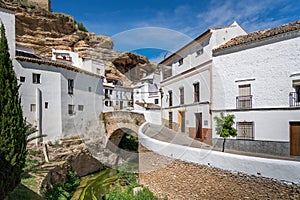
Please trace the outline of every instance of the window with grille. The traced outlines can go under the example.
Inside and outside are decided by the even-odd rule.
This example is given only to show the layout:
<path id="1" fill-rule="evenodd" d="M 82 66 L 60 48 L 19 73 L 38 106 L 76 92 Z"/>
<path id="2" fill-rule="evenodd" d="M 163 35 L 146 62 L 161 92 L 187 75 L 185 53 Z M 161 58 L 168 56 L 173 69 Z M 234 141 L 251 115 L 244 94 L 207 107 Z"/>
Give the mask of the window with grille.
<path id="1" fill-rule="evenodd" d="M 184 89 L 182 86 L 180 89 L 179 87 L 180 93 L 180 104 L 184 104 Z"/>
<path id="2" fill-rule="evenodd" d="M 68 106 L 68 114 L 71 115 L 75 115 L 75 106 L 70 104 Z"/>
<path id="3" fill-rule="evenodd" d="M 74 80 L 72 79 L 68 79 L 68 94 L 73 94 L 74 92 Z"/>
<path id="4" fill-rule="evenodd" d="M 34 84 L 40 84 L 41 82 L 41 74 L 39 74 L 33 73 L 32 75 L 32 79 Z"/>
<path id="5" fill-rule="evenodd" d="M 84 105 L 78 105 L 78 111 L 83 111 L 84 109 Z"/>
<path id="6" fill-rule="evenodd" d="M 25 82 L 25 77 L 24 76 L 20 76 L 20 82 Z"/>
<path id="7" fill-rule="evenodd" d="M 237 128 L 238 134 L 237 139 L 252 140 L 254 139 L 254 134 L 253 130 L 254 124 L 253 122 L 237 122 Z"/>
<path id="8" fill-rule="evenodd" d="M 172 98 L 172 91 L 168 91 L 169 95 L 169 106 L 172 106 L 173 105 Z"/>
<path id="9" fill-rule="evenodd" d="M 252 108 L 252 100 L 251 89 L 251 85 L 249 84 L 245 85 L 239 85 L 239 96 L 237 96 L 236 101 L 236 103 L 237 109 L 247 109 Z"/>
<path id="10" fill-rule="evenodd" d="M 169 128 L 172 129 L 173 121 L 173 115 L 172 117 L 173 113 L 174 112 L 169 112 Z"/>
<path id="11" fill-rule="evenodd" d="M 194 102 L 199 102 L 200 100 L 200 84 L 199 83 L 195 83 L 194 86 Z"/>
<path id="12" fill-rule="evenodd" d="M 179 65 L 183 65 L 183 58 L 182 58 L 180 59 L 179 59 L 178 63 L 179 61 Z"/>
<path id="13" fill-rule="evenodd" d="M 36 112 L 36 104 L 30 104 L 30 111 L 32 112 Z"/>

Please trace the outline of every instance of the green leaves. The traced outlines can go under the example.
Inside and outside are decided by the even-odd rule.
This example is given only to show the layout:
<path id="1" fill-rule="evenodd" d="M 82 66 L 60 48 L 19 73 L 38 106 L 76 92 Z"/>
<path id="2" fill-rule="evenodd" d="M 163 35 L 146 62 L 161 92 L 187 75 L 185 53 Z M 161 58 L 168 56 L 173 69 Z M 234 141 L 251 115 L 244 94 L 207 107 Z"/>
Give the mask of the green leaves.
<path id="1" fill-rule="evenodd" d="M 2 161 L 0 163 L 0 171 L 5 172 L 0 174 L 0 192 L 0 199 L 2 199 L 19 184 L 21 173 L 25 163 L 26 153 L 26 128 L 22 112 L 19 95 L 19 86 L 13 69 L 12 62 L 10 59 L 8 44 L 5 34 L 5 29 L 3 24 L 1 24 L 0 33 L 0 153 Z"/>
<path id="2" fill-rule="evenodd" d="M 232 126 L 236 123 L 234 122 L 235 116 L 233 115 L 227 115 L 226 117 L 222 111 L 220 114 L 220 117 L 216 116 L 215 115 L 214 119 L 216 122 L 216 127 L 215 129 L 217 134 L 224 138 L 235 137 L 237 136 L 237 130 Z"/>

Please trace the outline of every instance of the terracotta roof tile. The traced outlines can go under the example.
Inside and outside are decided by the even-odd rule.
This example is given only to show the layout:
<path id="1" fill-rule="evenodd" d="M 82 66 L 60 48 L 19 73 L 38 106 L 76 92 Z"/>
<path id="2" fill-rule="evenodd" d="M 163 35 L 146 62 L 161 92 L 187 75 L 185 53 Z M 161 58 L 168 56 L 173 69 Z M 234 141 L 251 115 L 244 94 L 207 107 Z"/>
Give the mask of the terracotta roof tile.
<path id="1" fill-rule="evenodd" d="M 68 70 L 77 72 L 86 74 L 92 76 L 100 78 L 104 78 L 103 76 L 81 69 L 68 64 L 51 60 L 38 58 L 32 58 L 24 56 L 16 56 L 15 59 L 21 61 L 30 62 L 32 63 L 43 64 L 56 67 L 63 68 Z"/>
<path id="2" fill-rule="evenodd" d="M 254 41 L 261 40 L 265 38 L 274 36 L 280 34 L 293 31 L 298 30 L 300 29 L 300 20 L 297 20 L 297 21 L 277 27 L 264 30 L 262 30 L 250 33 L 246 35 L 236 36 L 238 37 L 233 38 L 226 43 L 222 45 L 221 45 L 213 50 L 215 52 L 221 51 L 221 50 L 235 46 L 236 46 L 249 43 Z"/>

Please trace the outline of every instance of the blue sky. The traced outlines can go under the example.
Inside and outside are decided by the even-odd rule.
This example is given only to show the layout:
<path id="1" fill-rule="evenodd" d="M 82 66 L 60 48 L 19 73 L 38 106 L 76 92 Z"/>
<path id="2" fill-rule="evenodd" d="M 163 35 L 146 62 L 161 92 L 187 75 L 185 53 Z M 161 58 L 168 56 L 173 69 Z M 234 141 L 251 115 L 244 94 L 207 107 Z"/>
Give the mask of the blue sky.
<path id="1" fill-rule="evenodd" d="M 124 1 L 111 0 L 107 1 L 91 0 L 51 0 L 53 12 L 63 12 L 67 14 L 73 15 L 78 22 L 83 22 L 90 32 L 94 32 L 98 35 L 107 35 L 112 37 L 115 43 L 115 50 L 124 51 L 134 51 L 146 56 L 153 61 L 160 61 L 165 52 L 174 50 L 179 48 L 205 31 L 210 27 L 231 25 L 235 20 L 248 32 L 274 27 L 300 19 L 300 0 L 213 0 L 209 1 L 201 0 L 132 0 Z M 159 34 L 162 39 L 156 40 Z M 172 46 L 166 48 L 167 44 Z"/>

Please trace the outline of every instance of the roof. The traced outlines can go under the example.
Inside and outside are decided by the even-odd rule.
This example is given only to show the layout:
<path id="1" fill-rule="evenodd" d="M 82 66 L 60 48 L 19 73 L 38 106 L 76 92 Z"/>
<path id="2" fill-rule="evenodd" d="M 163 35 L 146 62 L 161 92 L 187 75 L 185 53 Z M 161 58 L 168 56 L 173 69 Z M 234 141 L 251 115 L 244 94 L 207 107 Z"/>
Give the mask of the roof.
<path id="1" fill-rule="evenodd" d="M 153 103 L 147 103 L 139 102 L 134 103 L 136 104 L 147 109 L 156 109 L 161 107 Z"/>
<path id="2" fill-rule="evenodd" d="M 284 33 L 293 31 L 298 30 L 300 29 L 300 20 L 296 20 L 298 21 L 293 22 L 280 26 L 277 27 L 264 30 L 262 30 L 250 33 L 246 35 L 236 36 L 238 37 L 233 38 L 227 42 L 225 44 L 221 45 L 213 50 L 215 52 L 221 51 L 221 50 L 235 46 L 236 46 L 249 43 L 260 40 L 277 35 Z"/>
<path id="3" fill-rule="evenodd" d="M 174 53 L 169 56 L 159 63 L 159 65 L 164 63 L 169 60 L 173 57 L 175 56 L 179 56 L 178 52 L 185 50 L 186 48 L 194 44 L 195 44 L 199 43 L 197 41 L 202 38 L 209 34 L 210 34 L 212 29 L 209 29 L 203 33 L 193 40 L 178 50 Z"/>
<path id="4" fill-rule="evenodd" d="M 38 58 L 34 58 L 23 56 L 15 56 L 16 60 L 28 62 L 40 64 L 44 64 L 60 68 L 63 68 L 72 71 L 86 74 L 92 76 L 100 78 L 104 78 L 103 76 L 81 69 L 68 64 L 51 60 Z"/>

